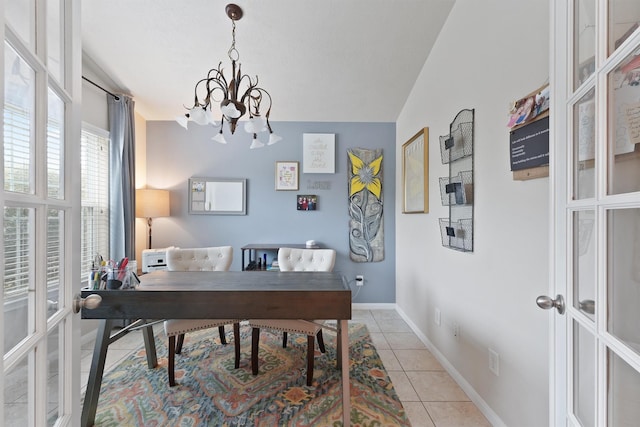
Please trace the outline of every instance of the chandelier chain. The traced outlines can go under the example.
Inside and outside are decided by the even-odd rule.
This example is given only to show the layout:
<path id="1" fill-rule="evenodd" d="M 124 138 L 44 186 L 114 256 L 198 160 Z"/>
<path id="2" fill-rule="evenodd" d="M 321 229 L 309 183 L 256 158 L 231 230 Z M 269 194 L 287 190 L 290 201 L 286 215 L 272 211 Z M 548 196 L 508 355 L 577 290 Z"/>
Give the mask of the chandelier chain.
<path id="1" fill-rule="evenodd" d="M 229 58 L 233 61 L 239 61 L 239 53 L 237 49 L 236 48 L 236 41 L 235 37 L 236 25 L 235 20 L 232 19 L 232 42 L 229 50 L 228 53 Z"/>

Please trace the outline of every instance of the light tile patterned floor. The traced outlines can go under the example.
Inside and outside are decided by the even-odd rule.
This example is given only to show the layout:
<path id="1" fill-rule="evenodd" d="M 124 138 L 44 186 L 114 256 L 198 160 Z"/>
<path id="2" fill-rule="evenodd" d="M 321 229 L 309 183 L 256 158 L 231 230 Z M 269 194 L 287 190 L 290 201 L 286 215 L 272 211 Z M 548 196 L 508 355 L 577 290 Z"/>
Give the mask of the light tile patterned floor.
<path id="1" fill-rule="evenodd" d="M 395 310 L 353 310 L 352 317 L 355 322 L 366 323 L 372 339 L 408 415 L 413 427 L 483 427 L 491 425 L 488 421 L 409 327 Z"/>
<path id="2" fill-rule="evenodd" d="M 491 427 L 487 420 L 404 321 L 395 310 L 353 310 L 352 317 L 354 322 L 366 323 L 372 339 L 408 415 L 413 427 Z M 133 332 L 109 346 L 105 370 L 109 370 L 131 352 L 140 346 L 142 339 L 140 332 Z M 83 359 L 81 364 L 83 392 L 87 381 L 93 347 L 93 341 L 82 346 Z M 156 331 L 163 325 L 156 325 Z"/>

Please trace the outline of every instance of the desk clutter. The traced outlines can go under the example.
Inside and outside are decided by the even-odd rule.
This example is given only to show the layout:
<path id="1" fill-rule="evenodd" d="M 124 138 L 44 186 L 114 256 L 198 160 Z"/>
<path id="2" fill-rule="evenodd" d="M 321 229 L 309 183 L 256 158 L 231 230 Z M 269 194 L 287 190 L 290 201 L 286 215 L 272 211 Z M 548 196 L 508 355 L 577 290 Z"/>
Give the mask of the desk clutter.
<path id="1" fill-rule="evenodd" d="M 313 249 L 319 249 L 322 247 L 314 240 L 309 240 L 302 244 L 293 244 L 255 243 L 247 244 L 241 247 L 241 259 L 242 271 L 280 271 L 278 260 L 278 251 L 282 248 Z"/>
<path id="2" fill-rule="evenodd" d="M 257 270 L 268 270 L 279 271 L 279 267 L 278 260 L 274 258 L 269 266 L 267 259 L 267 253 L 265 253 L 257 257 L 257 260 L 250 260 L 244 270 L 250 271 Z"/>
<path id="3" fill-rule="evenodd" d="M 135 260 L 129 261 L 128 257 L 123 258 L 117 262 L 113 260 L 105 261 L 101 255 L 96 255 L 92 264 L 92 268 L 89 274 L 89 288 L 93 290 L 112 289 L 127 289 L 135 287 L 136 284 L 140 283 L 139 279 L 136 274 L 137 264 Z"/>

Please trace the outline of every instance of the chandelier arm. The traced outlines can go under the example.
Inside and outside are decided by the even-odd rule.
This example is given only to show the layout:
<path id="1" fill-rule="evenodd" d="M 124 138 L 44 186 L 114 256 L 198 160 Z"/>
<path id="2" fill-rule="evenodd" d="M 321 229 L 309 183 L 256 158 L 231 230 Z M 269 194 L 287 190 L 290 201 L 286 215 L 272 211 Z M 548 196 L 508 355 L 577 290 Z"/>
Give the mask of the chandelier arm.
<path id="1" fill-rule="evenodd" d="M 223 99 L 226 99 L 226 89 L 220 82 L 216 82 L 218 85 L 218 87 L 213 87 L 209 92 L 210 97 L 213 102 L 220 102 L 219 100 L 215 98 L 213 94 L 217 91 L 221 91 L 223 96 L 222 100 Z"/>
<path id="2" fill-rule="evenodd" d="M 207 106 L 213 101 L 218 101 L 213 97 L 213 93 L 217 90 L 222 91 L 223 98 L 227 98 L 227 89 L 225 84 L 217 78 L 209 78 L 206 85 L 207 93 Z M 212 87 L 211 83 L 215 83 L 216 86 Z"/>
<path id="3" fill-rule="evenodd" d="M 215 90 L 222 90 L 224 98 L 228 98 L 227 82 L 222 72 L 221 67 L 222 62 L 220 62 L 218 68 L 219 69 L 211 69 L 208 74 L 207 89 L 207 94 L 209 98 Z M 210 87 L 210 82 L 212 81 L 214 82 L 219 86 L 212 89 Z"/>
<path id="4" fill-rule="evenodd" d="M 195 108 L 199 106 L 202 106 L 202 104 L 200 104 L 198 97 L 198 86 L 202 83 L 208 80 L 207 78 L 203 78 L 197 82 L 194 88 L 194 104 L 192 108 L 191 106 L 191 109 Z"/>
<path id="5" fill-rule="evenodd" d="M 250 101 L 253 100 L 255 101 L 255 115 L 260 115 L 260 106 L 262 105 L 263 93 L 268 97 L 268 106 L 267 113 L 265 116 L 267 119 L 270 112 L 272 104 L 272 99 L 269 93 L 264 89 L 260 87 L 252 86 L 246 90 L 241 99 L 241 102 L 249 107 L 250 107 Z M 255 92 L 258 95 L 250 95 Z M 251 108 L 248 108 L 250 112 L 251 112 Z M 249 99 L 245 98 L 249 97 Z"/>
<path id="6" fill-rule="evenodd" d="M 208 71 L 207 78 L 220 80 L 224 85 L 226 87 L 227 83 L 226 79 L 224 76 L 222 66 L 222 62 L 219 62 L 218 69 L 214 68 Z M 212 76 L 212 73 L 215 73 L 215 76 Z"/>

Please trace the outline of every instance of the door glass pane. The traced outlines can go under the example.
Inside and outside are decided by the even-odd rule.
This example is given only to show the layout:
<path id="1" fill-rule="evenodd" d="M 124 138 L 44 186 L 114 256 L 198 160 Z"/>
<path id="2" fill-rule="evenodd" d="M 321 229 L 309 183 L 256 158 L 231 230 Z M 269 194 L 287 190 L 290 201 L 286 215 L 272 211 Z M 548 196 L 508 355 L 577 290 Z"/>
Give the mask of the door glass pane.
<path id="1" fill-rule="evenodd" d="M 583 427 L 595 427 L 595 388 L 596 370 L 595 359 L 596 351 L 595 340 L 593 335 L 574 321 L 573 326 L 573 413 L 580 422 Z"/>
<path id="2" fill-rule="evenodd" d="M 610 169 L 608 187 L 608 194 L 618 194 L 639 191 L 640 187 L 640 48 L 623 60 L 620 66 L 610 73 L 608 77 L 609 107 L 609 133 L 608 156 Z"/>
<path id="3" fill-rule="evenodd" d="M 33 388 L 29 383 L 34 381 L 32 371 L 34 356 L 32 352 L 20 362 L 9 372 L 4 376 L 4 426 L 26 427 L 35 425 L 33 411 L 34 405 L 33 394 L 28 391 Z"/>
<path id="4" fill-rule="evenodd" d="M 61 267 L 63 260 L 64 238 L 64 212 L 60 210 L 49 209 L 47 219 L 47 278 L 46 282 L 47 290 L 47 311 L 48 317 L 56 313 L 56 311 L 62 308 L 60 303 L 62 298 L 61 291 L 61 286 L 63 278 L 63 270 Z"/>
<path id="5" fill-rule="evenodd" d="M 49 0 L 46 2 L 47 12 L 47 67 L 49 72 L 56 78 L 58 82 L 62 83 L 63 72 L 62 49 L 63 42 L 62 35 L 62 5 L 60 0 Z"/>
<path id="6" fill-rule="evenodd" d="M 595 232 L 595 213 L 592 209 L 588 211 L 581 211 L 573 213 L 573 257 L 574 255 L 573 293 L 574 297 L 573 306 L 593 320 L 595 319 L 595 297 L 596 293 L 595 268 L 596 259 Z"/>
<path id="7" fill-rule="evenodd" d="M 33 263 L 35 246 L 34 241 L 34 210 L 27 208 L 17 208 L 5 207 L 4 212 L 4 343 L 5 354 L 31 333 L 34 331 L 34 292 Z"/>
<path id="8" fill-rule="evenodd" d="M 640 353 L 640 312 L 637 307 L 640 300 L 640 259 L 640 208 L 609 210 L 607 217 L 608 256 L 607 265 L 608 276 L 607 285 L 608 307 L 608 316 L 607 331 L 614 335 Z"/>
<path id="9" fill-rule="evenodd" d="M 574 21 L 574 47 L 575 51 L 573 68 L 574 70 L 574 90 L 587 80 L 586 79 L 594 73 L 595 65 L 595 37 L 596 33 L 595 0 L 579 0 L 575 2 Z"/>
<path id="10" fill-rule="evenodd" d="M 612 351 L 609 348 L 607 353 L 608 371 L 607 391 L 608 413 L 608 426 L 625 427 L 637 427 L 640 419 L 640 373 L 620 358 Z"/>
<path id="11" fill-rule="evenodd" d="M 5 83 L 4 128 L 4 186 L 6 191 L 34 194 L 33 181 L 34 174 L 32 170 L 34 166 L 33 158 L 35 138 L 34 126 L 35 122 L 35 71 L 5 42 L 5 67 L 4 71 Z"/>
<path id="12" fill-rule="evenodd" d="M 64 103 L 49 87 L 48 94 L 48 112 L 47 135 L 47 186 L 48 197 L 58 199 L 64 198 L 63 176 L 62 172 L 64 131 Z"/>
<path id="13" fill-rule="evenodd" d="M 60 414 L 59 410 L 61 402 L 62 390 L 63 366 L 62 361 L 65 359 L 61 353 L 64 349 L 63 340 L 64 322 L 56 328 L 55 331 L 48 335 L 47 344 L 47 352 L 48 356 L 47 363 L 47 426 L 53 426 Z"/>
<path id="14" fill-rule="evenodd" d="M 588 93 L 581 98 L 573 107 L 573 137 L 574 141 L 573 146 L 573 171 L 574 199 L 582 199 L 595 197 L 595 146 L 595 90 L 591 89 Z"/>
<path id="15" fill-rule="evenodd" d="M 613 53 L 633 32 L 637 30 L 640 22 L 640 3 L 636 0 L 609 0 L 609 35 L 608 50 L 609 54 Z"/>
<path id="16" fill-rule="evenodd" d="M 5 7 L 6 19 L 8 24 L 24 41 L 30 47 L 35 51 L 35 6 L 36 2 L 32 0 L 4 0 Z"/>

